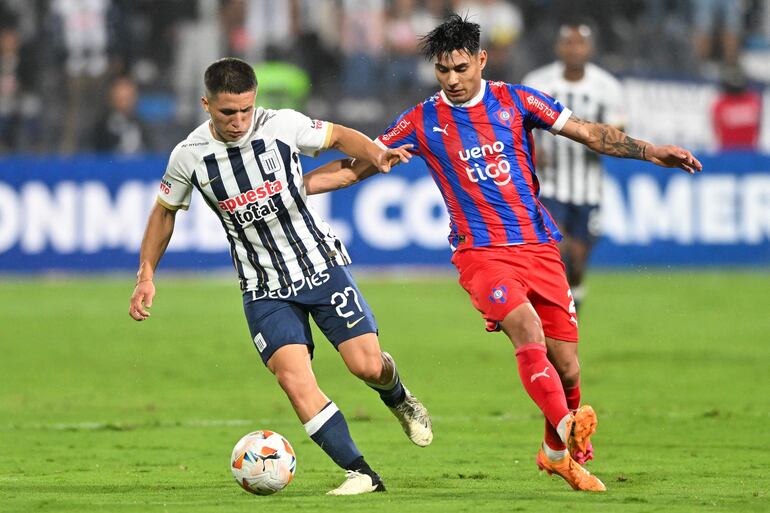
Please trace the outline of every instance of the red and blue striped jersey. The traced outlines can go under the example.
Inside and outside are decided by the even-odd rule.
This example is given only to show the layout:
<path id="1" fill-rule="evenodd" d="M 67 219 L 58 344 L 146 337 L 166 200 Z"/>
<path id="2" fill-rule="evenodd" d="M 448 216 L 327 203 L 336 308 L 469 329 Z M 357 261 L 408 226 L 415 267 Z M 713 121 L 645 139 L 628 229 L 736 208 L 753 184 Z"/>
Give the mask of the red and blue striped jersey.
<path id="1" fill-rule="evenodd" d="M 535 151 L 532 130 L 537 128 L 559 133 L 572 112 L 547 94 L 525 86 L 483 81 L 479 95 L 461 106 L 451 104 L 442 91 L 401 114 L 377 140 L 381 146 L 394 147 L 409 143 L 413 145 L 412 152 L 424 160 L 444 199 L 450 218 L 449 244 L 456 250 L 465 247 L 558 242 L 562 237 L 553 219 L 538 199 L 539 185 L 535 170 Z"/>

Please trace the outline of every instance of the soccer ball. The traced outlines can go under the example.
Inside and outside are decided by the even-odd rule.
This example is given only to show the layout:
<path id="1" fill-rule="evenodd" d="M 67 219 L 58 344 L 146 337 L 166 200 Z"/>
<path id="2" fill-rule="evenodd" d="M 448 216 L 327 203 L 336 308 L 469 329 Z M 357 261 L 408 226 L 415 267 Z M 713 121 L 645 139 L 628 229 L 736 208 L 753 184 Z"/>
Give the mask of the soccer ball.
<path id="1" fill-rule="evenodd" d="M 231 470 L 235 479 L 242 488 L 248 492 L 259 495 L 268 495 L 278 492 L 287 486 L 293 478 L 296 468 L 296 459 L 294 450 L 288 441 L 278 433 L 266 430 L 261 430 L 247 434 L 236 443 L 231 456 Z"/>

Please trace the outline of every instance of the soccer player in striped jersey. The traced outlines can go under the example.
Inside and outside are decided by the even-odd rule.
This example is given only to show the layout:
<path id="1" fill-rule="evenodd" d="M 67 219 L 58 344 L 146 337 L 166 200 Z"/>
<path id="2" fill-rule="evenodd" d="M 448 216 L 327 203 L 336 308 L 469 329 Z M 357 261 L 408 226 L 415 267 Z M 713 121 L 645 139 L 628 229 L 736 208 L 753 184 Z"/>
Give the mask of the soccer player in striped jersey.
<path id="1" fill-rule="evenodd" d="M 602 191 L 603 167 L 598 154 L 583 145 L 567 139 L 538 134 L 536 141 L 538 148 L 537 170 L 540 181 L 540 200 L 554 218 L 564 238 L 559 245 L 577 310 L 586 294 L 583 283 L 586 266 L 592 248 L 600 234 L 599 213 Z M 609 73 L 589 61 L 594 49 L 593 35 L 589 26 L 577 21 L 571 21 L 560 26 L 556 45 L 557 61 L 533 71 L 522 79 L 522 84 L 547 93 L 550 97 L 558 98 L 578 116 L 622 129 L 625 123 L 625 112 L 621 83 Z"/>
<path id="2" fill-rule="evenodd" d="M 578 459 L 584 458 L 597 424 L 596 414 L 589 405 L 580 405 L 577 317 L 557 245 L 561 235 L 555 223 L 538 198 L 539 186 L 535 171 L 535 155 L 532 130 L 541 129 L 567 137 L 605 155 L 651 161 L 660 166 L 678 168 L 693 174 L 702 166 L 688 150 L 670 145 L 660 146 L 632 138 L 610 125 L 583 121 L 546 93 L 519 85 L 485 81 L 480 77 L 488 57 L 479 44 L 480 27 L 454 14 L 423 38 L 422 50 L 433 62 L 441 91 L 400 115 L 376 141 L 384 148 L 412 144 L 411 151 L 424 160 L 444 199 L 450 216 L 449 242 L 454 251 L 452 261 L 459 271 L 459 280 L 486 321 L 488 331 L 502 330 L 513 343 L 521 383 L 547 419 L 545 439 L 535 460 L 540 469 L 562 476 L 575 490 L 604 491 L 606 486 L 582 466 Z M 306 189 L 311 195 L 347 186 L 378 172 L 365 162 L 336 161 L 305 175 Z"/>
<path id="3" fill-rule="evenodd" d="M 394 163 L 411 157 L 404 148 L 382 149 L 358 131 L 311 118 L 295 111 L 255 108 L 257 82 L 252 67 L 239 59 L 227 58 L 215 62 L 205 71 L 202 105 L 210 117 L 173 150 L 142 240 L 136 286 L 128 312 L 136 321 L 147 320 L 155 292 L 153 275 L 172 235 L 176 211 L 187 209 L 194 188 L 221 221 L 240 282 L 245 313 L 255 347 L 289 399 L 308 434 L 347 474 L 343 483 L 328 494 L 351 495 L 384 490 L 383 482 L 367 463 L 351 438 L 346 420 L 335 404 L 320 390 L 310 365 L 314 348 L 309 321 L 310 315 L 340 354 L 349 370 L 379 393 L 382 400 L 394 414 L 413 443 L 424 447 L 432 442 L 431 422 L 427 410 L 402 384 L 392 356 L 380 350 L 374 316 L 346 267 L 351 260 L 344 246 L 307 202 L 299 153 L 310 155 L 332 147 L 387 172 Z"/>

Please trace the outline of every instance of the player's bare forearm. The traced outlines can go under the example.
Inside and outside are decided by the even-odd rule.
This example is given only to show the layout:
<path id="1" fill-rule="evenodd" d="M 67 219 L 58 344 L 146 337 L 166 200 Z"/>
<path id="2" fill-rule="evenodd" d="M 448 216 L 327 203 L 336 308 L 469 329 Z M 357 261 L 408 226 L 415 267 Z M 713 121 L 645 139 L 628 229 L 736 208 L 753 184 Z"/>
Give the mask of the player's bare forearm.
<path id="1" fill-rule="evenodd" d="M 599 153 L 620 158 L 628 158 L 644 160 L 646 148 L 650 143 L 632 138 L 620 130 L 612 126 L 600 123 L 595 123 L 582 120 L 573 114 L 559 133 L 582 144 Z"/>
<path id="2" fill-rule="evenodd" d="M 373 164 L 377 163 L 379 155 L 382 151 L 374 142 L 361 132 L 335 123 L 332 128 L 332 132 L 330 142 L 330 146 L 340 151 L 353 158 L 367 161 Z"/>
<path id="3" fill-rule="evenodd" d="M 169 243 L 173 232 L 176 212 L 166 208 L 159 203 L 155 203 L 148 220 L 140 251 L 140 264 L 136 284 L 130 301 L 129 314 L 135 321 L 142 321 L 147 319 L 151 316 L 148 310 L 152 305 L 155 289 L 153 282 L 154 272 Z"/>
<path id="4" fill-rule="evenodd" d="M 174 228 L 176 212 L 166 208 L 159 203 L 156 203 L 153 208 L 149 217 L 140 250 L 140 263 L 137 275 L 137 283 L 143 281 L 152 280 L 154 276 L 154 272 L 170 241 Z"/>
<path id="5" fill-rule="evenodd" d="M 381 172 L 389 172 L 394 163 L 401 162 L 407 162 L 412 157 L 408 150 L 412 145 L 402 146 L 398 148 L 388 149 L 382 149 L 365 135 L 357 131 L 334 123 L 330 140 L 330 146 L 357 160 L 364 161 L 372 165 Z"/>
<path id="6" fill-rule="evenodd" d="M 378 173 L 377 168 L 367 162 L 351 158 L 347 158 L 330 162 L 319 167 L 304 175 L 304 183 L 307 195 L 319 194 L 332 191 L 348 187 Z"/>
<path id="7" fill-rule="evenodd" d="M 692 174 L 702 169 L 700 162 L 686 149 L 671 145 L 655 145 L 639 139 L 634 139 L 617 128 L 606 124 L 584 121 L 573 114 L 559 133 L 569 138 L 585 145 L 596 152 L 609 156 L 649 161 L 664 167 L 676 167 Z"/>

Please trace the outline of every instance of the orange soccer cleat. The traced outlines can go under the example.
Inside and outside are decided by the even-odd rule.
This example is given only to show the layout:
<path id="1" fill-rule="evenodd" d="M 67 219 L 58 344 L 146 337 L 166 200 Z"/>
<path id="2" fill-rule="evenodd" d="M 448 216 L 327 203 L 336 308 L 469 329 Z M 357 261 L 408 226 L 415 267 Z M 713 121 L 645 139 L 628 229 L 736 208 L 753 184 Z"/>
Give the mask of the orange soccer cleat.
<path id="1" fill-rule="evenodd" d="M 568 454 L 560 460 L 554 461 L 549 459 L 541 448 L 537 456 L 537 464 L 540 469 L 546 471 L 549 475 L 556 474 L 562 477 L 574 490 L 583 491 L 603 492 L 607 490 L 603 482 L 593 475 L 579 464 Z"/>
<path id="2" fill-rule="evenodd" d="M 572 425 L 567 427 L 569 453 L 579 464 L 583 464 L 588 460 L 593 458 L 593 448 L 589 437 L 595 433 L 598 422 L 596 414 L 593 408 L 589 405 L 583 405 L 576 410 L 573 416 Z"/>
<path id="3" fill-rule="evenodd" d="M 585 465 L 589 461 L 594 459 L 593 454 L 593 450 L 592 443 L 588 442 L 586 451 L 581 451 L 576 449 L 570 453 L 574 460 L 581 465 Z"/>

